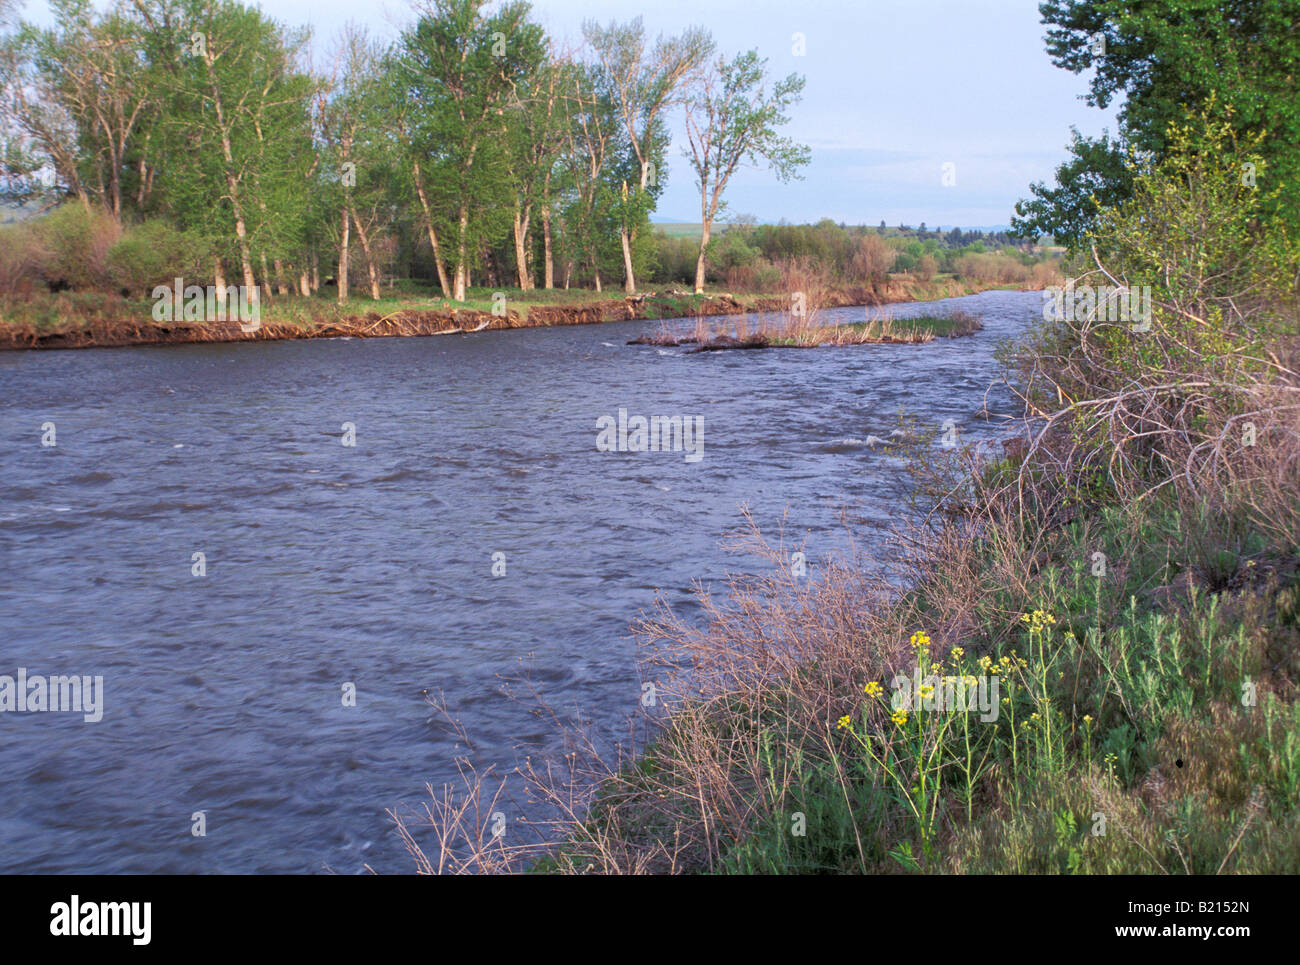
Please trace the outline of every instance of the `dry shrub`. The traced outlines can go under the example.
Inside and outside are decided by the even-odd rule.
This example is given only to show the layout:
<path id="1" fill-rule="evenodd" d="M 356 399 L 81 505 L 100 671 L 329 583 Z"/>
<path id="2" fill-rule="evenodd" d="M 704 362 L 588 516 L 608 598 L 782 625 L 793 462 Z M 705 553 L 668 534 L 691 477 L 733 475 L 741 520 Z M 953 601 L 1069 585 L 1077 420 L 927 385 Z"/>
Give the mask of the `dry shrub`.
<path id="1" fill-rule="evenodd" d="M 731 291 L 754 291 L 755 271 L 753 265 L 734 265 L 727 268 L 724 273 L 725 286 Z"/>
<path id="2" fill-rule="evenodd" d="M 1142 500 L 1171 487 L 1202 501 L 1215 495 L 1237 500 L 1241 482 L 1269 477 L 1259 461 L 1283 460 L 1272 469 L 1289 479 L 1296 451 L 1295 419 L 1300 415 L 1300 374 L 1266 345 L 1247 336 L 1247 320 L 1202 301 L 1189 304 L 1162 300 L 1157 295 L 1148 321 L 1116 322 L 1095 309 L 1081 318 L 1061 318 L 1045 324 L 1018 358 L 1024 401 L 1042 420 L 1028 454 L 1038 468 L 1058 477 L 1066 493 L 1087 501 L 1110 496 L 1125 501 Z M 1101 266 L 1077 281 L 1129 287 Z M 1263 446 L 1244 444 L 1251 430 Z M 1213 326 L 1202 320 L 1216 316 Z"/>
<path id="3" fill-rule="evenodd" d="M 1064 278 L 1058 262 L 1045 261 L 1035 263 L 1032 268 L 1028 282 L 1030 288 L 1039 290 L 1064 284 Z"/>
<path id="4" fill-rule="evenodd" d="M 53 287 L 68 287 L 78 291 L 107 290 L 112 284 L 109 267 L 109 252 L 122 236 L 122 226 L 109 214 L 99 207 L 73 202 L 67 202 L 30 225 L 40 240 L 40 248 L 43 253 L 39 269 L 44 279 Z"/>
<path id="5" fill-rule="evenodd" d="M 982 284 L 1016 284 L 1025 282 L 1030 276 L 1030 270 L 1014 258 L 1000 254 L 969 254 L 958 259 L 955 266 L 958 277 Z"/>
<path id="6" fill-rule="evenodd" d="M 41 268 L 49 258 L 49 252 L 43 239 L 30 222 L 0 227 L 0 296 L 28 299 L 37 284 L 43 283 L 44 279 Z"/>
<path id="7" fill-rule="evenodd" d="M 801 332 L 814 327 L 826 300 L 826 294 L 829 287 L 829 276 L 826 269 L 806 256 L 776 262 L 781 275 L 780 290 L 790 294 L 790 303 L 776 323 L 776 333 L 789 337 L 795 337 Z"/>
<path id="8" fill-rule="evenodd" d="M 888 244 L 884 238 L 874 233 L 868 233 L 859 239 L 848 269 L 849 276 L 852 280 L 878 287 L 884 282 L 899 253 Z"/>

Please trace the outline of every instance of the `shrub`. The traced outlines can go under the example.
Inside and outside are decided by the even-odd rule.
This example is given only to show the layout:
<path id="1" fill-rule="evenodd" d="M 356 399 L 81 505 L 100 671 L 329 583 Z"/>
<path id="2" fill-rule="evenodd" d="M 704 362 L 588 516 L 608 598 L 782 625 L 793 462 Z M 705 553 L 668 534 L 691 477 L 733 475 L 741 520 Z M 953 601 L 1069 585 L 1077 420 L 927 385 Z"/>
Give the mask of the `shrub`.
<path id="1" fill-rule="evenodd" d="M 961 278 L 985 284 L 1015 284 L 1025 282 L 1029 277 L 1029 271 L 1016 259 L 1002 255 L 976 253 L 964 255 L 956 261 L 955 271 Z"/>
<path id="2" fill-rule="evenodd" d="M 129 228 L 108 253 L 107 264 L 109 275 L 114 286 L 131 292 L 147 294 L 155 285 L 170 284 L 175 277 L 187 278 L 206 277 L 210 273 L 207 246 L 192 235 L 179 230 L 164 222 L 155 220 Z"/>
<path id="3" fill-rule="evenodd" d="M 662 231 L 657 231 L 654 235 L 657 268 L 651 276 L 655 282 L 693 283 L 698 253 L 698 240 L 686 237 L 671 237 Z"/>
<path id="4" fill-rule="evenodd" d="M 42 255 L 39 273 L 52 288 L 68 287 L 77 290 L 106 290 L 111 284 L 107 264 L 109 251 L 121 236 L 121 226 L 106 212 L 96 207 L 70 202 L 64 204 L 31 224 L 40 240 Z"/>
<path id="5" fill-rule="evenodd" d="M 850 277 L 856 281 L 878 286 L 884 281 L 897 256 L 897 252 L 880 236 L 875 234 L 867 234 L 859 239 L 849 267 Z"/>
<path id="6" fill-rule="evenodd" d="M 43 239 L 30 222 L 0 227 L 0 296 L 15 297 L 29 297 L 35 285 L 43 281 L 42 266 L 48 258 L 48 252 Z"/>

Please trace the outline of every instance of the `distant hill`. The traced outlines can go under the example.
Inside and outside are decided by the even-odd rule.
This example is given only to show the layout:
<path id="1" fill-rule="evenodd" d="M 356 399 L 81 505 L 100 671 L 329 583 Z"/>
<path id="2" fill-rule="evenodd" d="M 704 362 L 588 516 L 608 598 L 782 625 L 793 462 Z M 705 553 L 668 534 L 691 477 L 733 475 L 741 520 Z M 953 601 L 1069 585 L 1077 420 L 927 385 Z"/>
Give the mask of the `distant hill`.
<path id="1" fill-rule="evenodd" d="M 650 221 L 654 228 L 670 236 L 680 236 L 699 235 L 700 231 L 699 221 L 668 216 L 652 215 Z M 963 225 L 959 226 L 963 232 L 970 231 L 978 231 L 986 234 L 1008 232 L 1011 228 L 1006 223 L 995 225 Z M 927 231 L 951 231 L 954 225 L 950 224 L 931 225 L 927 222 Z M 813 218 L 806 221 L 790 223 L 800 223 L 815 224 L 821 218 Z M 868 227 L 875 227 L 879 222 L 863 222 Z M 715 224 L 715 230 L 725 229 L 725 224 Z M 908 224 L 908 228 L 918 228 L 919 224 Z M 896 228 L 897 224 L 890 223 L 887 227 Z M 760 222 L 766 224 L 774 224 L 777 222 Z"/>
<path id="2" fill-rule="evenodd" d="M 697 222 L 688 222 L 662 221 L 652 220 L 652 227 L 654 231 L 662 233 L 670 237 L 690 237 L 699 238 L 701 234 L 701 225 Z M 715 233 L 725 230 L 726 226 L 715 224 L 714 229 Z"/>

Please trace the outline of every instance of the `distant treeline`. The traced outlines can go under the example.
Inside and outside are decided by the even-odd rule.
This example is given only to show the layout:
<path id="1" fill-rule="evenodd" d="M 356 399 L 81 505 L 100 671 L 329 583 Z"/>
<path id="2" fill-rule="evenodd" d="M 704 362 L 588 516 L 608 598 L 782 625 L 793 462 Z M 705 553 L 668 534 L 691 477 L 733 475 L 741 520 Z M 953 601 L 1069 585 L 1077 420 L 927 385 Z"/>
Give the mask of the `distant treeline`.
<path id="1" fill-rule="evenodd" d="M 829 283 L 879 286 L 890 273 L 908 272 L 926 282 L 943 273 L 986 284 L 1008 284 L 1050 280 L 1055 275 L 1058 258 L 1043 248 L 1005 233 L 970 230 L 929 231 L 926 227 L 848 226 L 824 219 L 813 225 L 757 225 L 750 219 L 739 219 L 709 245 L 710 280 L 737 291 L 771 291 L 779 289 L 785 267 L 800 262 L 821 273 Z M 656 237 L 657 277 L 665 281 L 689 281 L 694 272 L 694 239 L 669 237 L 660 231 Z"/>
<path id="2" fill-rule="evenodd" d="M 776 133 L 802 89 L 801 77 L 771 78 L 755 51 L 723 57 L 702 28 L 650 40 L 640 21 L 583 24 L 582 47 L 569 50 L 545 34 L 524 1 L 490 5 L 481 0 L 429 0 L 395 43 L 378 43 L 351 26 L 327 49 L 255 8 L 230 0 L 121 0 L 99 10 L 87 0 L 51 0 L 56 26 L 47 29 L 13 20 L 13 0 L 0 0 L 0 186 L 9 203 L 55 213 L 55 224 L 7 229 L 0 274 L 16 285 L 39 278 L 55 286 L 138 288 L 179 276 L 260 287 L 265 294 L 309 294 L 333 277 L 341 300 L 358 281 L 377 299 L 386 276 L 435 278 L 446 297 L 463 300 L 471 283 L 519 287 L 601 287 L 614 279 L 630 292 L 659 265 L 650 219 L 668 177 L 669 117 L 683 113 L 690 143 L 685 168 L 699 181 L 705 215 L 695 256 L 697 283 L 705 277 L 704 248 L 730 174 L 742 164 L 764 163 L 784 180 L 808 161 L 808 150 Z"/>

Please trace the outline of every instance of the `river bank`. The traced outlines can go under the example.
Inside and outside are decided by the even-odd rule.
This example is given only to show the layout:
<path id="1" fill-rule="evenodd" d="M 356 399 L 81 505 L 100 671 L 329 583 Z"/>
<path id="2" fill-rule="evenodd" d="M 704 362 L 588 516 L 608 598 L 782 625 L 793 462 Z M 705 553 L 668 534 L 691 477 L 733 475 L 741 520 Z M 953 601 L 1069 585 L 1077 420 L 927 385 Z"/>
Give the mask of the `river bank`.
<path id="1" fill-rule="evenodd" d="M 104 295 L 93 296 L 58 293 L 0 306 L 0 350 L 61 349 L 161 344 L 211 343 L 330 338 L 368 338 L 434 336 L 495 330 L 690 317 L 698 318 L 789 311 L 789 294 L 734 294 L 716 291 L 698 295 L 673 289 L 630 296 L 614 293 L 504 290 L 504 298 L 493 301 L 494 292 L 484 289 L 469 301 L 455 305 L 441 298 L 387 298 L 378 303 L 353 300 L 343 306 L 320 298 L 274 297 L 263 304 L 257 328 L 237 320 L 155 322 L 151 302 Z M 953 298 L 994 289 L 1029 290 L 1019 286 L 988 285 L 943 277 L 930 281 L 894 277 L 875 287 L 840 287 L 818 292 L 815 301 L 822 308 L 866 307 Z"/>
<path id="2" fill-rule="evenodd" d="M 891 448 L 916 486 L 911 513 L 900 513 L 893 554 L 847 553 L 805 570 L 802 547 L 783 531 L 753 527 L 734 541 L 767 561 L 766 575 L 738 577 L 699 593 L 695 612 L 662 604 L 635 623 L 661 712 L 648 747 L 612 766 L 590 750 L 558 779 L 530 765 L 521 772 L 530 792 L 555 802 L 586 781 L 591 806 L 572 820 L 559 847 L 479 845 L 443 824 L 474 870 L 591 873 L 1279 874 L 1300 866 L 1300 535 L 1295 340 L 1268 340 L 1280 363 L 1236 370 L 1234 397 L 1186 406 L 1184 385 L 1207 384 L 1192 362 L 1173 378 L 1141 367 L 1131 401 L 1093 411 L 1058 408 L 1033 379 L 1048 370 L 1047 391 L 1069 376 L 1102 390 L 1092 359 L 1103 341 L 1067 324 L 1023 339 L 1010 358 L 1042 420 L 1020 426 L 1019 445 L 989 452 L 944 450 L 934 436 Z M 1126 467 L 1154 451 L 1172 471 L 1099 476 L 1089 467 L 1113 454 Z M 1234 338 L 1234 362 L 1251 358 L 1258 346 Z M 1111 361 L 1135 356 L 1134 343 L 1106 346 Z"/>

